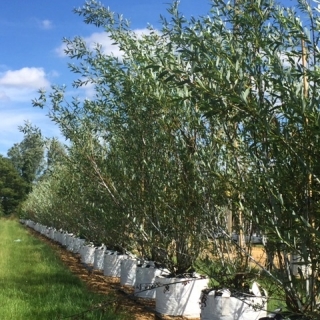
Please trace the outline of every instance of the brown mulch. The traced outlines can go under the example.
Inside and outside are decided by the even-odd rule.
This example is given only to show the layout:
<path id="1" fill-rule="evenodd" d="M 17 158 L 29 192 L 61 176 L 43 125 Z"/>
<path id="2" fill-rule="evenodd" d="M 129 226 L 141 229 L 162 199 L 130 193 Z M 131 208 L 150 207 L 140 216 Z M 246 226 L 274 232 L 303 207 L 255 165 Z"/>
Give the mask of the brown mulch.
<path id="1" fill-rule="evenodd" d="M 92 270 L 80 262 L 80 255 L 71 253 L 60 245 L 30 228 L 28 228 L 29 232 L 34 236 L 45 242 L 56 251 L 60 258 L 67 267 L 84 282 L 85 282 L 89 289 L 94 292 L 107 295 L 112 294 L 115 298 L 116 309 L 127 314 L 128 314 L 128 319 L 133 320 L 155 320 L 153 319 L 169 320 L 173 319 L 175 320 L 186 319 L 185 317 L 171 317 L 155 314 L 155 300 L 137 298 L 133 296 L 133 288 L 125 286 L 120 286 L 120 278 L 108 277 L 104 276 L 102 271 Z M 199 320 L 199 318 L 194 319 L 187 319 L 189 320 Z"/>

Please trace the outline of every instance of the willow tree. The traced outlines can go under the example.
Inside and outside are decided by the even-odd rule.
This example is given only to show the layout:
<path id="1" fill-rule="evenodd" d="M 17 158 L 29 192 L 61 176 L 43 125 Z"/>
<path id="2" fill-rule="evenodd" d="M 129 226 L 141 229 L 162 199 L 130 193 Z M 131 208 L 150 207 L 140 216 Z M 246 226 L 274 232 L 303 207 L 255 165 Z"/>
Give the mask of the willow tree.
<path id="1" fill-rule="evenodd" d="M 246 2 L 238 1 L 235 7 L 220 1 L 214 1 L 210 15 L 199 19 L 185 20 L 174 5 L 171 10 L 175 18 L 166 24 L 165 32 L 184 61 L 188 61 L 191 67 L 187 70 L 177 65 L 163 63 L 156 68 L 166 72 L 164 80 L 173 87 L 187 86 L 198 106 L 210 120 L 222 124 L 226 150 L 232 150 L 232 154 L 225 153 L 224 160 L 230 171 L 226 171 L 234 196 L 231 201 L 235 214 L 244 214 L 244 221 L 257 223 L 268 236 L 268 245 L 276 254 L 278 261 L 274 266 L 276 275 L 264 270 L 285 292 L 287 305 L 293 312 L 315 315 L 319 295 L 318 272 L 319 255 L 318 210 L 317 196 L 319 187 L 318 167 L 319 93 L 317 86 L 319 81 L 318 64 L 318 18 L 305 1 L 299 2 L 301 20 L 294 10 L 277 6 L 271 1 Z M 301 256 L 299 275 L 294 275 L 290 259 L 294 254 Z M 310 33 L 302 26 L 306 18 L 309 23 Z"/>
<path id="2" fill-rule="evenodd" d="M 164 21 L 160 32 L 150 28 L 149 33 L 139 38 L 129 27 L 126 21 L 94 1 L 90 1 L 75 12 L 84 17 L 85 22 L 104 28 L 121 50 L 121 58 L 104 54 L 100 45 L 91 50 L 81 38 L 66 40 L 66 52 L 72 59 L 79 59 L 79 64 L 70 65 L 71 70 L 81 76 L 74 84 L 78 88 L 91 82 L 96 94 L 93 100 L 67 102 L 64 98 L 64 89 L 56 87 L 50 95 L 50 116 L 61 128 L 74 147 L 74 166 L 90 178 L 90 183 L 82 179 L 81 190 L 89 197 L 91 206 L 105 209 L 91 212 L 87 222 L 92 224 L 92 231 L 101 220 L 111 235 L 117 231 L 115 221 L 125 228 L 122 246 L 127 246 L 168 265 L 173 272 L 179 273 L 189 269 L 206 242 L 204 231 L 208 226 L 219 229 L 228 240 L 231 236 L 226 229 L 226 211 L 231 211 L 238 232 L 247 233 L 246 226 L 256 224 L 268 237 L 267 249 L 277 255 L 277 263 L 273 264 L 274 272 L 264 269 L 266 275 L 285 291 L 287 305 L 293 312 L 316 315 L 316 305 L 319 293 L 317 273 L 319 256 L 318 227 L 318 165 L 319 94 L 317 88 L 319 82 L 318 61 L 318 19 L 306 3 L 300 2 L 300 12 L 309 16 L 311 36 L 306 32 L 295 11 L 281 7 L 269 0 L 245 2 L 238 1 L 236 7 L 216 0 L 207 16 L 187 21 L 179 12 L 176 2 L 168 9 L 173 19 Z M 230 265 L 230 271 L 246 270 L 251 252 L 241 242 L 234 248 L 229 240 L 228 247 L 237 250 L 242 263 Z M 298 254 L 302 260 L 299 274 L 294 276 L 290 258 Z M 43 92 L 41 98 L 33 103 L 42 107 L 47 103 Z M 224 263 L 227 257 L 221 249 L 220 262 Z"/>
<path id="3" fill-rule="evenodd" d="M 71 70 L 82 76 L 73 84 L 78 88 L 89 83 L 93 84 L 96 92 L 95 100 L 74 100 L 68 104 L 64 99 L 64 88 L 55 87 L 50 95 L 49 115 L 60 127 L 65 137 L 71 141 L 76 156 L 72 157 L 76 170 L 84 176 L 81 195 L 95 199 L 89 201 L 95 208 L 108 207 L 104 211 L 90 210 L 88 217 L 89 230 L 97 232 L 97 225 L 105 226 L 105 236 L 114 241 L 119 239 L 113 236 L 123 225 L 126 246 L 133 247 L 131 240 L 143 255 L 164 263 L 175 273 L 182 273 L 188 270 L 197 258 L 206 241 L 203 231 L 214 221 L 225 219 L 218 209 L 229 202 L 219 194 L 229 192 L 229 183 L 222 181 L 228 176 L 224 174 L 225 140 L 231 138 L 221 132 L 224 124 L 205 119 L 196 99 L 182 78 L 182 87 L 173 87 L 163 80 L 169 71 L 159 69 L 162 62 L 181 67 L 185 71 L 190 71 L 190 63 L 182 59 L 171 39 L 150 29 L 150 33 L 140 38 L 131 31 L 125 22 L 93 0 L 77 11 L 85 17 L 86 22 L 104 27 L 123 52 L 121 59 L 103 54 L 100 45 L 91 51 L 81 38 L 66 40 L 66 53 L 72 58 L 81 58 L 80 65 L 70 65 Z M 33 104 L 43 107 L 47 101 L 43 92 L 41 98 Z M 101 192 L 106 196 L 100 198 L 93 195 Z M 91 182 L 97 185 L 97 190 L 91 190 Z M 113 220 L 122 221 L 118 224 L 109 224 Z"/>

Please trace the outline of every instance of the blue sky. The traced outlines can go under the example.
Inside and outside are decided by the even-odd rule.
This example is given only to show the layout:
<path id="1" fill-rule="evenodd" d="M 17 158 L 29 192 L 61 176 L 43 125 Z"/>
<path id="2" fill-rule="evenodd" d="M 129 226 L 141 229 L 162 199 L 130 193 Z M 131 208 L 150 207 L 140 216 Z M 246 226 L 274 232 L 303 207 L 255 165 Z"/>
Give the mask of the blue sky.
<path id="1" fill-rule="evenodd" d="M 74 8 L 82 6 L 85 2 L 84 0 L 11 0 L 2 2 L 0 13 L 0 39 L 1 43 L 0 56 L 0 154 L 6 155 L 9 148 L 15 143 L 21 141 L 23 137 L 17 128 L 27 120 L 40 128 L 44 136 L 59 136 L 59 130 L 46 116 L 47 111 L 32 107 L 31 100 L 38 97 L 37 90 L 44 87 L 49 89 L 51 84 L 65 84 L 71 90 L 72 75 L 68 69 L 66 64 L 71 61 L 63 55 L 62 41 L 63 37 L 71 38 L 75 36 L 81 36 L 90 41 L 107 43 L 103 30 L 84 24 L 81 17 L 72 12 Z M 160 14 L 165 14 L 170 0 L 103 0 L 102 3 L 113 11 L 123 14 L 125 18 L 130 19 L 132 29 L 144 29 L 150 22 L 155 28 L 159 26 Z M 181 9 L 186 16 L 196 15 L 202 15 L 208 12 L 209 6 L 209 0 L 181 0 Z"/>
<path id="2" fill-rule="evenodd" d="M 18 126 L 23 125 L 27 120 L 41 129 L 44 136 L 50 137 L 55 136 L 59 137 L 59 128 L 52 123 L 46 115 L 46 110 L 37 109 L 32 107 L 31 100 L 38 97 L 37 90 L 41 88 L 48 88 L 53 84 L 66 85 L 72 91 L 71 82 L 74 77 L 67 68 L 67 63 L 71 61 L 63 55 L 62 37 L 71 38 L 75 36 L 81 36 L 89 42 L 98 42 L 104 44 L 106 48 L 110 50 L 108 41 L 103 30 L 85 24 L 80 17 L 72 12 L 74 8 L 84 5 L 84 0 L 11 0 L 2 2 L 0 13 L 0 39 L 1 43 L 0 52 L 0 154 L 6 155 L 7 151 L 13 144 L 22 140 L 23 136 L 18 130 Z M 171 0 L 101 0 L 102 3 L 131 21 L 131 28 L 139 30 L 145 29 L 148 23 L 159 28 L 160 14 L 166 14 L 166 9 Z M 180 9 L 186 17 L 204 15 L 210 10 L 210 0 L 180 0 Z"/>

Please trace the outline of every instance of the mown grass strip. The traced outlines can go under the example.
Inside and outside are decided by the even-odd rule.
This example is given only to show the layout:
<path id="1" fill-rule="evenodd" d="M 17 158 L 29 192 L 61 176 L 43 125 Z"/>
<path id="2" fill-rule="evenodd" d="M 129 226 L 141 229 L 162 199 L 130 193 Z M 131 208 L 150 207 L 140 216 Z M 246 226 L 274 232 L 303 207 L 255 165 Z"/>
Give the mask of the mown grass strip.
<path id="1" fill-rule="evenodd" d="M 89 292 L 84 284 L 65 267 L 63 265 L 53 250 L 46 244 L 28 234 L 27 230 L 14 220 L 0 219 L 0 319 L 9 320 L 27 320 L 62 319 L 67 318 L 72 315 L 80 313 L 106 300 L 106 296 L 96 294 Z M 103 319 L 118 320 L 127 318 L 123 315 L 115 314 L 111 309 L 106 310 L 95 310 L 82 315 L 77 319 Z"/>

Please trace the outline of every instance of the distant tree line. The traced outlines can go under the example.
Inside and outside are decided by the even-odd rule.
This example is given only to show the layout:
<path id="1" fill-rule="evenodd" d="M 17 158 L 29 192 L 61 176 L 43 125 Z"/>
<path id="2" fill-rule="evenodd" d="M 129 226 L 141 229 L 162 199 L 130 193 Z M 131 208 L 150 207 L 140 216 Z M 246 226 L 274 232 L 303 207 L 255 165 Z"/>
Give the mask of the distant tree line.
<path id="1" fill-rule="evenodd" d="M 32 190 L 36 182 L 41 180 L 46 176 L 50 174 L 53 164 L 60 156 L 60 160 L 65 153 L 64 147 L 57 139 L 44 139 L 39 129 L 27 121 L 24 126 L 18 128 L 24 134 L 23 141 L 16 143 L 7 151 L 7 157 L 0 156 L 0 212 L 5 215 L 19 212 L 20 206 L 27 196 Z"/>

